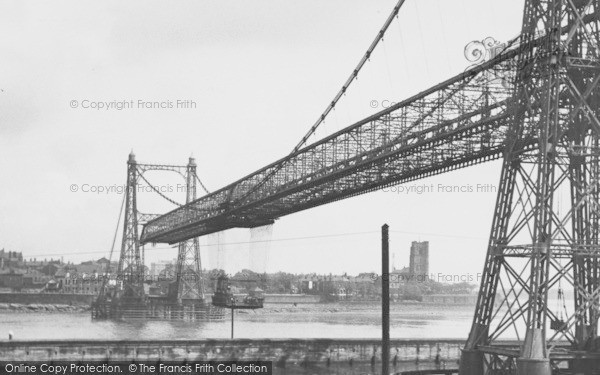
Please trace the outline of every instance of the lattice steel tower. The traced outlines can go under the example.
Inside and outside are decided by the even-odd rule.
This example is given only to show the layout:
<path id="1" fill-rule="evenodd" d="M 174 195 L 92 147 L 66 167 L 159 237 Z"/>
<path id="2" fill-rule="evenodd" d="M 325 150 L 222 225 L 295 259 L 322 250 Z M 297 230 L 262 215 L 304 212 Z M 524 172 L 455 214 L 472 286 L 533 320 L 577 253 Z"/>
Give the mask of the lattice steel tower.
<path id="1" fill-rule="evenodd" d="M 199 240 L 196 236 L 195 238 L 179 243 L 178 259 L 176 276 L 177 296 L 178 303 L 186 300 L 204 300 L 204 284 L 202 274 L 199 246 Z M 197 179 L 196 168 L 196 164 L 194 158 L 190 158 L 187 166 L 186 175 L 186 204 L 196 199 L 196 183 Z"/>
<path id="2" fill-rule="evenodd" d="M 526 0 L 516 78 L 513 95 L 512 118 L 507 139 L 496 205 L 478 301 L 471 331 L 461 359 L 461 375 L 513 373 L 524 375 L 550 374 L 560 367 L 569 367 L 573 373 L 590 374 L 598 368 L 598 328 L 600 285 L 599 255 L 600 125 L 598 116 L 600 107 L 600 37 L 598 25 L 599 0 Z M 566 286 L 574 293 L 574 305 L 554 310 L 548 300 L 549 294 Z M 500 347 L 498 340 L 508 330 L 514 330 L 521 347 Z"/>
<path id="3" fill-rule="evenodd" d="M 144 267 L 140 251 L 138 231 L 138 222 L 137 199 L 136 195 L 138 174 L 135 156 L 132 151 L 129 156 L 128 160 L 127 177 L 125 204 L 125 212 L 121 253 L 118 268 L 119 281 L 123 283 L 123 297 L 130 298 L 135 298 L 141 300 L 144 298 Z"/>
<path id="4" fill-rule="evenodd" d="M 117 275 L 123 284 L 123 297 L 130 298 L 136 298 L 140 303 L 145 297 L 143 285 L 145 276 L 143 251 L 140 247 L 138 232 L 138 226 L 147 222 L 159 215 L 138 212 L 137 201 L 138 179 L 141 179 L 148 184 L 149 188 L 173 203 L 178 204 L 164 195 L 144 177 L 145 173 L 151 171 L 162 171 L 175 172 L 185 178 L 186 204 L 196 199 L 197 174 L 195 160 L 191 157 L 187 166 L 151 164 L 138 164 L 135 159 L 135 155 L 131 153 L 128 160 L 127 185 L 125 201 L 125 213 L 121 253 Z M 198 237 L 179 243 L 176 269 L 175 284 L 169 297 L 179 302 L 188 301 L 202 301 L 204 297 L 204 285 L 201 268 Z"/>

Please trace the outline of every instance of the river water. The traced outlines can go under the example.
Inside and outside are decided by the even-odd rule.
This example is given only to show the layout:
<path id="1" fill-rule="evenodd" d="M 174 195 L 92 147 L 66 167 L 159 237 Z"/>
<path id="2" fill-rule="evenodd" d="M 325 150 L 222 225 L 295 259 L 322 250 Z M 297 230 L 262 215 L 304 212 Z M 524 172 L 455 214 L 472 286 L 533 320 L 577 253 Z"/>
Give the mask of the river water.
<path id="1" fill-rule="evenodd" d="M 98 339 L 117 340 L 140 339 L 186 339 L 229 338 L 231 334 L 230 312 L 227 311 L 224 319 L 215 321 L 193 322 L 179 321 L 120 321 L 92 321 L 90 313 L 43 313 L 35 312 L 29 313 L 2 311 L 0 315 L 0 339 L 7 339 L 9 331 L 13 333 L 15 340 L 66 339 Z M 381 338 L 381 323 L 380 311 L 378 305 L 355 307 L 333 305 L 306 305 L 295 307 L 270 307 L 261 311 L 237 311 L 235 315 L 234 334 L 236 338 Z M 405 305 L 392 305 L 390 317 L 391 338 L 422 339 L 440 338 L 453 339 L 465 339 L 469 332 L 474 306 L 450 305 L 407 304 Z"/>

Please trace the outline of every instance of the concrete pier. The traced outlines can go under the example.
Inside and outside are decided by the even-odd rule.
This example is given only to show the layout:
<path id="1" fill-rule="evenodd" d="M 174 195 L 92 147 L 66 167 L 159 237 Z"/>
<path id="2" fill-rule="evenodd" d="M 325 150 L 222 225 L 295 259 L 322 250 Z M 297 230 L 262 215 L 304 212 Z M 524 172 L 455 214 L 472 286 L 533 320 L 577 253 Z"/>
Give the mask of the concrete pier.
<path id="1" fill-rule="evenodd" d="M 204 340 L 161 340 L 103 341 L 83 340 L 73 341 L 60 340 L 52 341 L 0 341 L 0 361 L 13 360 L 23 361 L 96 360 L 116 361 L 123 360 L 201 361 L 220 360 L 253 360 L 272 361 L 276 368 L 355 368 L 363 372 L 366 367 L 381 368 L 381 340 L 373 339 L 262 339 L 258 340 L 242 339 L 208 339 Z M 425 369 L 429 368 L 450 369 L 457 369 L 461 350 L 464 344 L 463 340 L 390 340 L 390 370 L 399 369 Z"/>

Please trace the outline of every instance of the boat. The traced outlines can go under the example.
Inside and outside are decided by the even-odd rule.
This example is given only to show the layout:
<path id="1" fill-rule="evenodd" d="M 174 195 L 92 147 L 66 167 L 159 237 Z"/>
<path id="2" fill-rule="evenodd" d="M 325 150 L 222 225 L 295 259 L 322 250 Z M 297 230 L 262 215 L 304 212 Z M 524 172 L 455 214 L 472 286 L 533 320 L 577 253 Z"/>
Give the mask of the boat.
<path id="1" fill-rule="evenodd" d="M 263 308 L 264 300 L 264 295 L 263 290 L 257 287 L 253 289 L 246 295 L 240 296 L 241 295 L 236 295 L 231 291 L 230 280 L 226 275 L 221 275 L 217 278 L 215 291 L 212 297 L 212 304 L 217 307 L 236 309 L 254 309 Z"/>

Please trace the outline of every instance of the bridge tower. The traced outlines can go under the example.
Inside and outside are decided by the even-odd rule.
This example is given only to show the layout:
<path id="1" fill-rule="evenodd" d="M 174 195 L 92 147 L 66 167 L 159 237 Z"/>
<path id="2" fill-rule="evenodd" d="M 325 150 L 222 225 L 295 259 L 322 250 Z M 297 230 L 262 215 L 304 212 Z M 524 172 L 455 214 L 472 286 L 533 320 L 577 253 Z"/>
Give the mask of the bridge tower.
<path id="1" fill-rule="evenodd" d="M 204 279 L 203 281 L 198 237 L 195 238 L 185 241 L 179 243 L 177 264 L 176 269 L 176 278 L 177 300 L 180 304 L 185 300 L 203 301 L 204 297 Z M 197 179 L 195 158 L 190 158 L 186 171 L 186 204 L 196 199 L 196 183 Z"/>
<path id="2" fill-rule="evenodd" d="M 138 230 L 137 191 L 137 182 L 138 176 L 137 165 L 135 155 L 131 152 L 128 159 L 127 178 L 125 204 L 125 213 L 123 231 L 122 244 L 117 274 L 123 284 L 123 297 L 128 298 L 136 299 L 140 301 L 144 300 L 144 267 L 140 249 Z"/>
<path id="3" fill-rule="evenodd" d="M 474 319 L 461 359 L 460 375 L 492 374 L 549 375 L 561 364 L 570 368 L 572 373 L 591 374 L 598 365 L 598 324 L 600 301 L 599 235 L 600 231 L 600 121 L 597 116 L 600 105 L 600 33 L 598 19 L 600 0 L 526 0 L 520 44 L 521 48 L 513 96 L 512 120 L 507 138 L 494 216 Z M 549 307 L 549 294 L 566 285 L 574 294 L 574 303 L 564 309 L 564 319 Z M 520 348 L 511 350 L 497 346 L 499 336 L 509 329 L 519 337 Z M 561 345 L 560 356 L 554 354 Z"/>

